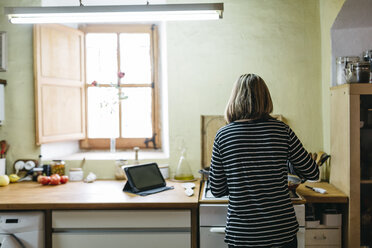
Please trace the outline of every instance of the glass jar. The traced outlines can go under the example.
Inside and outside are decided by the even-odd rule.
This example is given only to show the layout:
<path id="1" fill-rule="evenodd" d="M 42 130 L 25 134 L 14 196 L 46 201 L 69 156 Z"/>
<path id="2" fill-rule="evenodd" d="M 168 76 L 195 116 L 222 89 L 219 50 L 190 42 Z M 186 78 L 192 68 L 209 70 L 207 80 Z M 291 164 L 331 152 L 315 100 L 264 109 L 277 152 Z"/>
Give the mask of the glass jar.
<path id="1" fill-rule="evenodd" d="M 363 61 L 359 62 L 348 63 L 346 70 L 346 79 L 347 83 L 369 83 L 370 79 L 370 62 L 361 62 Z"/>
<path id="2" fill-rule="evenodd" d="M 347 56 L 345 57 L 338 57 L 336 60 L 336 71 L 337 77 L 336 75 L 337 81 L 337 85 L 345 84 L 347 82 L 346 79 L 346 69 L 349 63 L 357 62 L 361 59 L 359 57 L 355 56 Z"/>
<path id="3" fill-rule="evenodd" d="M 115 179 L 118 180 L 127 180 L 126 175 L 124 171 L 123 166 L 126 166 L 128 164 L 127 160 L 121 159 L 115 161 Z"/>
<path id="4" fill-rule="evenodd" d="M 62 160 L 53 160 L 51 163 L 51 174 L 59 174 L 60 176 L 65 175 L 65 162 Z"/>

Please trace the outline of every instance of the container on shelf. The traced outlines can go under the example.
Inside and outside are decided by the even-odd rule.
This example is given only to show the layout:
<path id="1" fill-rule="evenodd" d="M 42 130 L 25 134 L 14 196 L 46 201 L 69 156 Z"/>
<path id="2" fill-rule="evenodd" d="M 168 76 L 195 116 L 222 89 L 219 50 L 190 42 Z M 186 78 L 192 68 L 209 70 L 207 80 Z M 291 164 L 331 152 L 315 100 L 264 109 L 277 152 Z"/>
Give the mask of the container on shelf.
<path id="1" fill-rule="evenodd" d="M 361 61 L 357 62 L 352 62 L 348 63 L 345 70 L 346 82 L 349 83 L 369 83 L 370 81 L 370 63 L 365 61 Z"/>
<path id="2" fill-rule="evenodd" d="M 51 174 L 59 174 L 60 176 L 65 175 L 65 162 L 62 160 L 53 160 L 51 163 Z"/>
<path id="3" fill-rule="evenodd" d="M 347 83 L 345 71 L 348 64 L 348 63 L 361 61 L 360 60 L 360 58 L 356 56 L 345 56 L 341 57 L 337 57 L 336 62 L 337 83 L 337 85 L 341 85 Z"/>

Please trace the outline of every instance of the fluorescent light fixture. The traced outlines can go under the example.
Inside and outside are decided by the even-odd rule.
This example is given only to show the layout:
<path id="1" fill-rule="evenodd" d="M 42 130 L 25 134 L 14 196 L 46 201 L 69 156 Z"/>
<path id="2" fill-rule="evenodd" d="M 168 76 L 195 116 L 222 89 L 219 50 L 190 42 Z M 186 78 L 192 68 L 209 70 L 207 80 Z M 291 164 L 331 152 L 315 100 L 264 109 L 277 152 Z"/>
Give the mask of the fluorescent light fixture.
<path id="1" fill-rule="evenodd" d="M 187 4 L 139 5 L 98 6 L 79 6 L 57 7 L 5 7 L 4 12 L 8 17 L 9 22 L 16 24 L 39 23 L 101 23 L 124 22 L 147 21 L 165 21 L 188 20 L 206 20 L 221 19 L 223 12 L 223 3 L 203 3 L 201 4 Z"/>

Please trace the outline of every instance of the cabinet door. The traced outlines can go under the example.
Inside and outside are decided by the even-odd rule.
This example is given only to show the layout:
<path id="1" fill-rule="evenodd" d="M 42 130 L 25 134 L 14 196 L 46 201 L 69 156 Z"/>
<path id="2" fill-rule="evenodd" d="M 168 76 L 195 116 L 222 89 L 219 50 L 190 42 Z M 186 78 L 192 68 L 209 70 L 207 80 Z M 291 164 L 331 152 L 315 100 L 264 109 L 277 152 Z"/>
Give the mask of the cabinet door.
<path id="1" fill-rule="evenodd" d="M 188 210 L 61 210 L 52 212 L 52 226 L 54 230 L 62 229 L 66 230 L 71 229 L 93 229 L 132 228 L 171 228 L 175 229 L 178 228 L 191 229 L 191 212 Z"/>
<path id="2" fill-rule="evenodd" d="M 328 246 L 332 245 L 341 247 L 341 230 L 339 229 L 306 229 L 305 240 L 305 242 L 306 246 L 311 245 L 317 245 Z"/>
<path id="3" fill-rule="evenodd" d="M 148 232 L 150 231 L 142 231 L 94 231 L 57 233 L 53 233 L 52 238 L 52 248 L 78 248 L 87 247 L 91 248 L 114 247 L 137 248 L 145 247 L 158 248 L 176 247 L 179 248 L 191 248 L 191 237 L 190 233 L 184 232 L 160 232 L 154 231 Z"/>
<path id="4" fill-rule="evenodd" d="M 66 26 L 54 24 L 34 25 L 34 64 L 35 86 L 36 137 L 36 143 L 39 144 L 50 142 L 81 139 L 85 138 L 85 95 L 84 34 L 80 31 Z"/>

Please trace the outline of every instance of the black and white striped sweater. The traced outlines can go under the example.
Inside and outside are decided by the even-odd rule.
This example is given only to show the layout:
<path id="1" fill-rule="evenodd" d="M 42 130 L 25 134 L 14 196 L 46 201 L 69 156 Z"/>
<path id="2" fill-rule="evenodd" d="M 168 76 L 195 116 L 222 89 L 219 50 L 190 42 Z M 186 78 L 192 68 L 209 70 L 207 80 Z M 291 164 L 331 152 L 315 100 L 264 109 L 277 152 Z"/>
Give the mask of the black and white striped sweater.
<path id="1" fill-rule="evenodd" d="M 289 196 L 287 178 L 288 172 L 287 161 L 291 162 L 295 170 L 305 178 L 311 180 L 317 180 L 319 176 L 319 170 L 315 163 L 292 130 L 283 122 L 273 119 L 266 120 L 244 121 L 233 122 L 223 127 L 217 132 L 214 143 L 209 178 L 213 195 L 217 197 L 228 195 L 229 199 L 225 241 L 230 245 L 249 247 L 279 247 L 283 244 L 292 240 L 298 231 L 298 225 L 295 215 L 294 209 Z"/>

